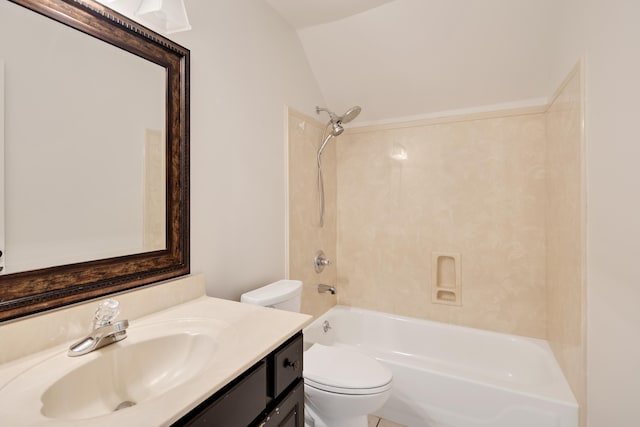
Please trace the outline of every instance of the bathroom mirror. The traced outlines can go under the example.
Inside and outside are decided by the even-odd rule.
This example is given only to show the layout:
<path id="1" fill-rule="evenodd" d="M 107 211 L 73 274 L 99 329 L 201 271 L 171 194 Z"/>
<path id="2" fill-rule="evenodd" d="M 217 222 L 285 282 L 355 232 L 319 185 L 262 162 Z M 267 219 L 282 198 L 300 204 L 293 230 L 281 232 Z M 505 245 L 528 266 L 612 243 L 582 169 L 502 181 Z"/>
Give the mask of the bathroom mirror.
<path id="1" fill-rule="evenodd" d="M 3 252 L 0 276 L 0 320 L 6 320 L 189 273 L 189 177 L 188 162 L 189 54 L 188 50 L 91 0 L 0 0 L 0 106 L 5 118 L 0 123 L 0 158 L 5 172 L 0 215 L 0 245 Z"/>

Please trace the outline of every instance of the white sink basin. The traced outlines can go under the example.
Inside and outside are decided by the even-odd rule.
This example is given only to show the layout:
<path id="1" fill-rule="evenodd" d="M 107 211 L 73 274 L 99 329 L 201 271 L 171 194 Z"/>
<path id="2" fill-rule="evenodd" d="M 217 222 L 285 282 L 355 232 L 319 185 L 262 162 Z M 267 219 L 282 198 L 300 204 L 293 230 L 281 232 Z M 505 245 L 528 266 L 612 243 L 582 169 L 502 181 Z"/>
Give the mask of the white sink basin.
<path id="1" fill-rule="evenodd" d="M 155 397 L 174 387 L 191 379 L 205 367 L 213 356 L 215 349 L 215 341 L 209 336 L 202 334 L 194 335 L 183 333 L 148 340 L 105 352 L 99 357 L 69 372 L 46 390 L 42 396 L 42 414 L 49 418 L 78 419 L 90 418 L 111 413 L 118 408 L 128 407 Z"/>
<path id="2" fill-rule="evenodd" d="M 128 329 L 128 338 L 83 356 L 71 358 L 64 353 L 59 353 L 30 368 L 16 377 L 0 390 L 0 401 L 6 402 L 10 395 L 14 400 L 17 395 L 32 396 L 34 402 L 25 402 L 40 408 L 40 414 L 48 419 L 67 420 L 83 420 L 112 414 L 117 411 L 132 411 L 139 405 L 152 400 L 183 384 L 195 379 L 214 364 L 219 353 L 229 354 L 235 340 L 234 328 L 226 322 L 210 319 L 191 319 L 187 318 L 153 323 L 136 327 L 135 323 Z M 35 393 L 24 393 L 36 387 Z"/>
<path id="3" fill-rule="evenodd" d="M 71 333 L 64 328 L 81 326 L 67 323 L 56 314 L 48 315 L 53 323 L 47 330 L 67 337 L 65 344 L 56 344 L 41 351 L 0 364 L 0 427 L 63 427 L 170 426 L 273 350 L 310 321 L 310 316 L 203 296 L 139 318 L 131 317 L 126 339 L 78 357 L 67 357 L 68 346 L 82 337 L 82 332 Z M 20 328 L 9 328 L 3 336 L 1 325 L 0 338 L 0 346 L 19 346 L 35 337 L 28 333 L 19 334 Z M 37 334 L 38 339 L 47 339 L 46 334 Z M 159 297 L 168 298 L 163 292 Z"/>

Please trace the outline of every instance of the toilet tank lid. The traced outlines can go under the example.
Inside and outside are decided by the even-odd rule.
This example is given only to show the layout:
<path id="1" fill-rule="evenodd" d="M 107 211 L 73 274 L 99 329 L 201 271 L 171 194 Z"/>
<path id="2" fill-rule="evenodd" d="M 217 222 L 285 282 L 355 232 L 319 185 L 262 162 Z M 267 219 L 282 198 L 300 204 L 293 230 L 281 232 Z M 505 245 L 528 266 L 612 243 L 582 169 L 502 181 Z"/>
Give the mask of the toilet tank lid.
<path id="1" fill-rule="evenodd" d="M 266 306 L 276 304 L 298 296 L 302 293 L 302 282 L 297 280 L 280 280 L 278 281 L 246 293 L 242 294 L 241 298 L 241 302 Z"/>

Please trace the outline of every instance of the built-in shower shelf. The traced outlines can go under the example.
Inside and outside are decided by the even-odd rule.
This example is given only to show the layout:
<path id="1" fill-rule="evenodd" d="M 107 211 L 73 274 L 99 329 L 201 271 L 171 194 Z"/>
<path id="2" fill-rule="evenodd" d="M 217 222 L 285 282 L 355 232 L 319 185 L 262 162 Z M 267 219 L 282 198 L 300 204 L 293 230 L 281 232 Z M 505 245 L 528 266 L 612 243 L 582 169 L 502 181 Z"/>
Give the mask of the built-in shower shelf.
<path id="1" fill-rule="evenodd" d="M 440 253 L 434 252 L 432 255 L 432 270 L 433 274 L 432 289 L 432 302 L 434 303 L 458 306 L 462 306 L 461 289 L 461 274 L 460 253 Z"/>

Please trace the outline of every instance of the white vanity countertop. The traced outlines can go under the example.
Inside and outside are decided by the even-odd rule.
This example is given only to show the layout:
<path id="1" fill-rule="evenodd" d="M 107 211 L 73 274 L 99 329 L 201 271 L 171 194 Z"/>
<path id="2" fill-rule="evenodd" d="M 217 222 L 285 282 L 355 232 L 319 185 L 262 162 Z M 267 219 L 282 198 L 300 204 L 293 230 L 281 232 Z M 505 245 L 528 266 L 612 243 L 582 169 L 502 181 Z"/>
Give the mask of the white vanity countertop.
<path id="1" fill-rule="evenodd" d="M 69 342 L 0 365 L 0 425 L 7 426 L 169 426 L 253 365 L 311 322 L 311 316 L 303 314 L 272 309 L 204 296 L 140 318 L 131 322 L 127 339 L 79 357 L 66 357 Z M 154 397 L 128 408 L 102 416 L 80 419 L 48 418 L 40 412 L 43 406 L 41 397 L 46 390 L 59 379 L 81 366 L 102 356 L 106 352 L 119 350 L 119 346 L 127 346 L 144 339 L 147 330 L 163 330 L 156 325 L 166 325 L 177 332 L 184 322 L 188 331 L 190 322 L 219 325 L 220 331 L 215 335 L 216 347 L 213 359 L 215 363 L 210 363 L 190 379 Z M 78 387 L 77 396 L 83 396 L 82 387 Z M 38 375 L 28 375 L 31 371 Z"/>

